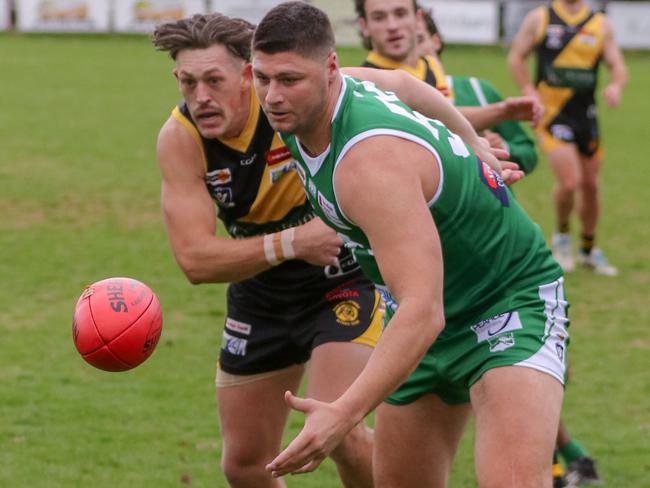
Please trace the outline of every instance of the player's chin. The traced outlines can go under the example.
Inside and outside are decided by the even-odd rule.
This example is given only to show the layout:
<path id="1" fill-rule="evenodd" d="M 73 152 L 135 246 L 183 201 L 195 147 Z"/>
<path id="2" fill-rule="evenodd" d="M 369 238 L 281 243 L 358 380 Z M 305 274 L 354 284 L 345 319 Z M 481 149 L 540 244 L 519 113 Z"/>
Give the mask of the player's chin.
<path id="1" fill-rule="evenodd" d="M 278 132 L 291 133 L 295 132 L 296 125 L 294 121 L 289 119 L 289 118 L 285 116 L 278 118 L 273 117 L 269 117 L 269 122 L 273 129 Z"/>

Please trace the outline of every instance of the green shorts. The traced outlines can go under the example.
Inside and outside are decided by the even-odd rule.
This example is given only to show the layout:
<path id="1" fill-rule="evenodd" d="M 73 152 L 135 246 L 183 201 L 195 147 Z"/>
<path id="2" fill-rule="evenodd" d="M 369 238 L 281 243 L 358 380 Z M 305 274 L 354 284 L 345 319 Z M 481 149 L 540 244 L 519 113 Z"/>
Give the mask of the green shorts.
<path id="1" fill-rule="evenodd" d="M 449 405 L 469 402 L 469 389 L 487 370 L 502 366 L 521 366 L 539 370 L 552 376 L 564 385 L 566 365 L 566 350 L 569 342 L 567 313 L 568 305 L 564 294 L 563 277 L 553 282 L 534 288 L 525 289 L 507 298 L 504 302 L 504 312 L 472 323 L 447 322 L 444 330 L 427 352 L 414 372 L 385 402 L 397 405 L 411 403 L 427 393 L 435 394 Z M 386 321 L 393 315 L 395 309 L 388 306 Z M 391 297 L 386 297 L 386 303 L 391 305 Z"/>

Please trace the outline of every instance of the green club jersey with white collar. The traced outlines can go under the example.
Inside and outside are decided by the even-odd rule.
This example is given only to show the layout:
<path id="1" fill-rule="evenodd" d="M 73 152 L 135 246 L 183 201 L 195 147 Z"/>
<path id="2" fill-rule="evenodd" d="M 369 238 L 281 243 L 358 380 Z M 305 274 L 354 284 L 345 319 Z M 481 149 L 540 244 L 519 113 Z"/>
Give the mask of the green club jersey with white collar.
<path id="1" fill-rule="evenodd" d="M 334 185 L 334 175 L 337 165 L 355 144 L 373 136 L 386 135 L 408 140 L 420 145 L 432 153 L 440 167 L 440 184 L 435 195 L 428 204 L 439 233 L 444 263 L 444 306 L 447 323 L 459 320 L 471 320 L 490 317 L 508 310 L 508 297 L 519 289 L 550 282 L 561 276 L 561 270 L 552 257 L 539 228 L 524 212 L 498 175 L 482 162 L 464 142 L 441 123 L 411 110 L 392 94 L 380 91 L 374 84 L 343 76 L 342 88 L 331 122 L 331 139 L 329 147 L 317 157 L 309 157 L 293 134 L 281 134 L 297 163 L 297 169 L 316 214 L 339 233 L 353 251 L 365 274 L 381 289 L 386 287 L 363 230 L 349 220 L 339 206 Z M 358 192 L 364 191 L 364 181 L 357 181 Z M 390 199 L 390 195 L 377 195 L 378 199 Z M 381 171 L 382 161 L 377 160 L 377 170 Z"/>

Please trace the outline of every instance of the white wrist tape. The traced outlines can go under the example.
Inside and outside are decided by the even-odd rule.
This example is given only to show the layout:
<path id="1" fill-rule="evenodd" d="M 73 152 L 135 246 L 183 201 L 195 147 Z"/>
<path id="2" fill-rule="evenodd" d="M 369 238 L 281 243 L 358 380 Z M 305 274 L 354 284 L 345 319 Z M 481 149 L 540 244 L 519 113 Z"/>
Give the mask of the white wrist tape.
<path id="1" fill-rule="evenodd" d="M 293 243 L 295 234 L 295 228 L 290 228 L 282 231 L 281 234 L 281 247 L 284 259 L 295 259 L 295 252 L 293 247 Z"/>
<path id="2" fill-rule="evenodd" d="M 280 262 L 277 257 L 275 252 L 273 238 L 273 234 L 266 234 L 263 241 L 264 247 L 264 251 L 266 260 L 270 265 L 275 266 L 281 263 Z"/>

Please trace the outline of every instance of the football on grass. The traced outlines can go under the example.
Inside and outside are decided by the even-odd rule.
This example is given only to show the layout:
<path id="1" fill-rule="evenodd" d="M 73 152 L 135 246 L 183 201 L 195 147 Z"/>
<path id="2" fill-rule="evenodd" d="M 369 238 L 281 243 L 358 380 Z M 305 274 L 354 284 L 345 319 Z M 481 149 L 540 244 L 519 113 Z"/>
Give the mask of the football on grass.
<path id="1" fill-rule="evenodd" d="M 87 287 L 77 301 L 73 318 L 72 329 L 74 344 L 84 360 L 95 367 L 107 371 L 123 371 L 136 367 L 147 359 L 153 352 L 158 342 L 162 329 L 162 310 L 158 299 L 154 292 L 145 284 L 132 278 L 117 277 L 101 280 Z"/>

